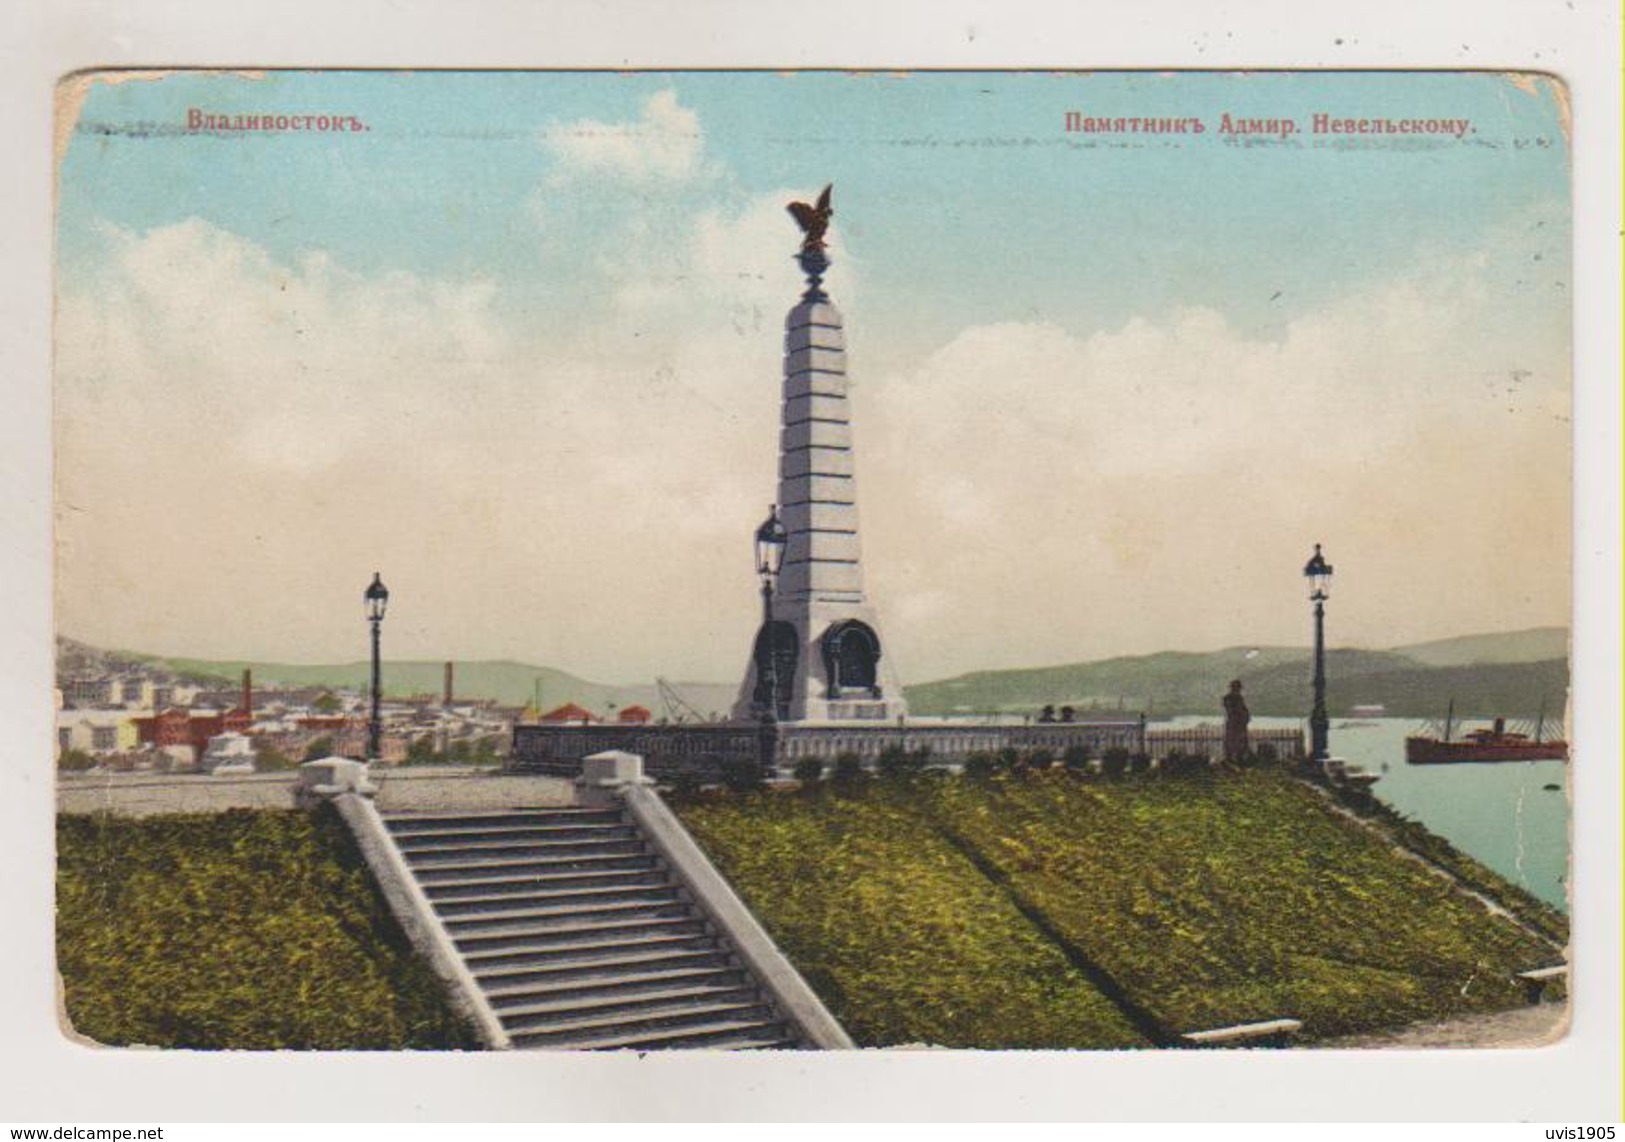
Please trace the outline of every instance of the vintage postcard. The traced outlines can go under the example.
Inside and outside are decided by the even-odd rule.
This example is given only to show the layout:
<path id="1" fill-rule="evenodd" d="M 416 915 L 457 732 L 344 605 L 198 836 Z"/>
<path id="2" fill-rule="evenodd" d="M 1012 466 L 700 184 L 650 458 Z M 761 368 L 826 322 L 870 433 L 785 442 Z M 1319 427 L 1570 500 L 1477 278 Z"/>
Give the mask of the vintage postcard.
<path id="1" fill-rule="evenodd" d="M 57 952 L 63 1032 L 88 1044 L 215 1050 L 1160 1052 L 1537 1046 L 1561 1040 L 1570 1017 L 1570 774 L 1615 762 L 1570 737 L 1572 161 L 1568 88 L 1537 72 L 194 71 L 80 72 L 58 88 L 55 357 Z"/>

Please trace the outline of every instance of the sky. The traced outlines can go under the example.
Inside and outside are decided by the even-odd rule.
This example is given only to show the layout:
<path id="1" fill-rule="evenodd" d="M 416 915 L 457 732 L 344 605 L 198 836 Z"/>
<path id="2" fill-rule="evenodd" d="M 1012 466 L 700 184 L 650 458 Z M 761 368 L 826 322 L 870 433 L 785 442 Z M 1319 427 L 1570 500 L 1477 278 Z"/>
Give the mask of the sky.
<path id="1" fill-rule="evenodd" d="M 360 594 L 378 570 L 392 591 L 385 655 L 405 659 L 519 658 L 607 681 L 738 678 L 759 613 L 750 540 L 774 493 L 783 314 L 800 294 L 790 202 L 835 183 L 829 290 L 846 317 L 866 585 L 903 681 L 1164 650 L 1307 643 L 1311 630 L 1302 565 L 1319 541 L 1336 569 L 1327 633 L 1332 645 L 1379 646 L 1570 621 L 1570 190 L 1563 93 L 1544 78 L 1465 73 L 305 73 L 156 75 L 64 89 L 57 193 L 56 448 L 59 631 L 96 644 L 172 655 L 308 662 L 357 660 L 368 652 Z M 354 115 L 365 131 L 209 134 L 186 130 L 190 108 L 210 114 Z M 1471 120 L 1463 139 L 1311 136 L 1316 115 Z M 1203 135 L 1067 134 L 1064 115 L 1199 117 Z M 1221 116 L 1295 120 L 1301 133 L 1284 141 L 1221 134 Z"/>

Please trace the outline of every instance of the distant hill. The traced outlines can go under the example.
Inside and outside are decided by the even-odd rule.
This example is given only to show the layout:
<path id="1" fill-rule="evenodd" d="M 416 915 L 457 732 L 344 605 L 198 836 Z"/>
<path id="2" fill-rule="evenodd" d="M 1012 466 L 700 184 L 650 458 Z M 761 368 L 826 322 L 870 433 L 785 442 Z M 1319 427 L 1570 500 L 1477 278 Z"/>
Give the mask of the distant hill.
<path id="1" fill-rule="evenodd" d="M 1539 662 L 1568 658 L 1569 631 L 1564 627 L 1542 627 L 1507 633 L 1474 635 L 1430 642 L 1396 648 L 1396 652 L 1429 666 L 1452 666 Z"/>
<path id="2" fill-rule="evenodd" d="M 1046 704 L 1164 714 L 1220 712 L 1220 698 L 1231 679 L 1242 679 L 1251 712 L 1268 716 L 1306 716 L 1313 668 L 1307 648 L 1234 647 L 1207 653 L 1169 652 L 1039 668 L 978 672 L 904 688 L 913 714 L 1035 712 Z M 1437 718 L 1453 698 L 1460 717 L 1534 717 L 1543 705 L 1549 717 L 1561 713 L 1568 690 L 1567 632 L 1559 627 L 1470 636 L 1381 651 L 1338 649 L 1328 653 L 1328 706 L 1332 717 L 1344 717 L 1355 704 L 1383 704 L 1394 717 Z M 640 703 L 661 716 L 667 712 L 654 685 L 618 685 L 585 680 L 559 669 L 506 660 L 455 662 L 457 697 L 494 699 L 515 706 L 531 701 L 539 678 L 544 709 L 575 702 L 599 713 Z M 137 662 L 211 685 L 235 685 L 246 666 L 260 685 L 366 687 L 371 667 L 365 662 L 319 665 L 171 658 L 100 649 L 59 637 L 59 670 L 110 668 Z M 443 662 L 385 662 L 385 693 L 396 696 L 442 691 Z M 736 683 L 673 682 L 674 689 L 703 717 L 728 713 L 737 692 Z"/>
<path id="3" fill-rule="evenodd" d="M 1307 659 L 1302 651 L 1280 648 L 1258 648 L 1251 659 L 1247 648 L 1234 648 L 1206 654 L 1171 652 L 1049 667 L 980 672 L 904 688 L 912 712 L 923 714 L 1025 710 L 1048 703 L 1081 707 L 1171 710 L 1178 708 L 1204 709 L 1215 701 L 1214 679 L 1223 674 L 1225 682 L 1248 669 L 1273 668 Z"/>
<path id="4" fill-rule="evenodd" d="M 560 670 L 509 661 L 455 662 L 454 688 L 458 697 L 494 699 L 510 705 L 522 705 L 532 699 L 537 678 L 541 680 L 543 702 L 555 705 L 571 700 L 590 707 L 613 697 L 616 687 L 589 682 Z M 166 658 L 153 661 L 192 679 L 236 683 L 245 667 L 252 670 L 256 685 L 364 689 L 370 684 L 370 663 L 361 661 L 339 664 L 294 664 L 267 662 Z M 383 662 L 383 689 L 389 696 L 442 692 L 444 663 L 429 661 L 387 661 Z"/>
<path id="5" fill-rule="evenodd" d="M 245 668 L 252 670 L 256 686 L 319 687 L 363 689 L 370 683 L 370 663 L 363 661 L 338 664 L 296 664 L 240 660 L 216 660 L 157 656 L 125 651 L 104 651 L 70 639 L 58 638 L 58 665 L 62 673 L 91 669 L 112 669 L 121 664 L 138 664 L 208 686 L 236 686 Z M 666 714 L 656 686 L 607 684 L 585 680 L 559 669 L 506 660 L 490 661 L 454 662 L 455 697 L 493 700 L 516 707 L 532 701 L 539 678 L 544 710 L 573 702 L 600 713 L 634 704 L 645 705 L 658 716 Z M 400 697 L 442 691 L 444 663 L 440 661 L 384 661 L 383 680 L 385 695 Z M 738 686 L 674 681 L 671 686 L 703 716 L 729 711 Z"/>
<path id="6" fill-rule="evenodd" d="M 1279 648 L 1232 648 L 1207 654 L 1167 653 L 1029 670 L 982 672 L 906 688 L 911 712 L 924 715 L 963 713 L 1034 712 L 1046 704 L 1168 713 L 1219 713 L 1221 697 L 1231 679 L 1241 678 L 1250 710 L 1261 716 L 1306 716 L 1309 710 L 1313 664 L 1308 650 Z M 1560 712 L 1567 697 L 1568 661 L 1561 656 L 1540 661 L 1431 666 L 1402 652 L 1350 650 L 1332 650 L 1327 655 L 1328 708 L 1333 717 L 1346 716 L 1353 705 L 1383 704 L 1394 717 L 1438 717 L 1452 698 L 1462 716 L 1534 717 L 1543 703 L 1549 716 Z"/>
<path id="7" fill-rule="evenodd" d="M 1452 699 L 1459 717 L 1487 717 L 1534 718 L 1543 706 L 1547 718 L 1561 717 L 1568 691 L 1569 673 L 1566 658 L 1540 662 L 1431 667 L 1413 664 L 1367 669 L 1349 657 L 1361 652 L 1330 652 L 1327 658 L 1327 707 L 1333 717 L 1347 717 L 1355 705 L 1381 704 L 1392 717 L 1441 718 Z M 1306 654 L 1301 664 L 1264 671 L 1253 677 L 1242 675 L 1251 712 L 1273 716 L 1308 716 L 1312 698 L 1312 666 Z M 1217 698 L 1197 712 L 1220 713 Z"/>
<path id="8" fill-rule="evenodd" d="M 1250 648 L 1236 647 L 1208 653 L 1169 652 L 1036 669 L 986 672 L 905 688 L 912 712 L 924 714 L 1033 710 L 1045 704 L 1069 704 L 1082 708 L 1121 708 L 1166 713 L 1218 710 L 1220 697 L 1231 679 L 1241 678 L 1254 711 L 1264 713 L 1258 704 L 1273 705 L 1268 694 L 1277 689 L 1296 688 L 1312 669 L 1308 650 L 1274 647 Z M 1328 671 L 1347 678 L 1415 667 L 1415 662 L 1390 652 L 1333 651 Z"/>

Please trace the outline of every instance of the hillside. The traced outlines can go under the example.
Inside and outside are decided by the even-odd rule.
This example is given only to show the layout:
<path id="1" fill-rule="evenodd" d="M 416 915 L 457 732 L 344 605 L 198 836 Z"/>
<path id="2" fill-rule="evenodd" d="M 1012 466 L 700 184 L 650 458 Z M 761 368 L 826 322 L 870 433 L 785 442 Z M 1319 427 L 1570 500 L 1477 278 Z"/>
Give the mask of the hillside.
<path id="1" fill-rule="evenodd" d="M 1333 810 L 1318 790 L 1275 771 L 1110 780 L 1055 771 L 820 785 L 812 790 L 678 799 L 674 808 L 792 961 L 862 1047 L 924 1043 L 967 1048 L 1113 1048 L 1143 1043 L 1172 1046 L 1186 1032 L 1282 1017 L 1302 1019 L 1306 1041 L 1519 1006 L 1525 1001 L 1514 973 L 1561 960 L 1562 918 L 1480 868 L 1471 881 L 1540 914 L 1535 925 L 1554 934 L 1550 941 L 1500 917 L 1392 847 L 1383 834 Z"/>
<path id="2" fill-rule="evenodd" d="M 104 651 L 64 638 L 58 638 L 58 671 L 114 668 L 121 663 L 138 663 L 207 685 L 236 686 L 244 669 L 251 669 L 258 686 L 319 687 L 363 689 L 370 684 L 370 663 L 364 661 L 336 664 L 299 664 L 242 660 L 217 660 L 157 656 L 121 651 Z M 665 712 L 656 685 L 616 685 L 585 680 L 559 669 L 506 660 L 455 662 L 456 697 L 493 700 L 518 707 L 534 700 L 538 678 L 544 709 L 572 702 L 600 712 L 639 703 L 659 713 Z M 384 691 L 388 697 L 442 692 L 444 661 L 393 661 L 383 662 Z M 676 691 L 702 714 L 727 710 L 733 702 L 737 686 L 706 683 L 674 682 Z"/>
<path id="3" fill-rule="evenodd" d="M 1242 679 L 1251 712 L 1261 716 L 1306 716 L 1311 701 L 1312 661 L 1307 650 L 1275 648 L 1230 649 L 1204 654 L 1168 653 L 1038 669 L 986 672 L 905 688 L 912 713 L 925 715 L 1035 711 L 1046 704 L 1143 710 L 1163 714 L 1216 712 L 1230 679 Z M 1327 654 L 1328 707 L 1333 716 L 1345 716 L 1352 705 L 1380 703 L 1394 716 L 1423 718 L 1439 716 L 1453 697 L 1458 711 L 1484 716 L 1534 717 L 1544 701 L 1548 714 L 1561 709 L 1568 693 L 1567 659 L 1514 663 L 1429 666 L 1396 651 L 1337 650 Z"/>
<path id="4" fill-rule="evenodd" d="M 1037 668 L 977 672 L 904 687 L 912 712 L 921 715 L 1010 712 L 1031 713 L 1048 704 L 1173 714 L 1215 712 L 1230 679 L 1241 678 L 1253 714 L 1299 717 L 1308 713 L 1311 672 L 1310 651 L 1299 647 L 1237 647 L 1207 653 L 1169 652 Z M 1395 717 L 1438 718 L 1452 698 L 1464 716 L 1533 718 L 1543 705 L 1548 715 L 1563 709 L 1568 689 L 1567 632 L 1559 627 L 1469 636 L 1387 650 L 1332 649 L 1328 656 L 1328 704 L 1333 717 L 1346 716 L 1352 705 L 1380 703 Z M 457 696 L 521 705 L 531 701 L 539 678 L 544 708 L 575 702 L 597 711 L 639 703 L 662 715 L 667 712 L 655 685 L 619 685 L 586 680 L 555 668 L 510 661 L 460 661 L 455 664 Z M 370 671 L 367 662 L 318 665 L 174 658 L 106 651 L 59 637 L 59 670 L 102 669 L 123 662 L 140 662 L 213 684 L 234 685 L 246 666 L 261 685 L 366 687 Z M 387 695 L 441 692 L 443 662 L 385 662 L 384 681 Z M 729 711 L 736 695 L 737 683 L 675 682 L 676 691 L 703 717 Z"/>
<path id="5" fill-rule="evenodd" d="M 455 663 L 455 687 L 458 696 L 494 699 L 507 704 L 520 705 L 532 700 L 536 680 L 540 677 L 544 703 L 556 694 L 559 703 L 571 699 L 588 705 L 614 693 L 615 688 L 585 681 L 560 670 L 506 661 Z M 364 689 L 370 684 L 370 663 L 363 661 L 339 664 L 302 664 L 169 658 L 153 660 L 187 677 L 234 684 L 245 668 L 252 669 L 256 684 Z M 420 693 L 440 693 L 443 687 L 444 662 L 384 660 L 383 677 L 385 695 L 402 696 Z"/>
<path id="6" fill-rule="evenodd" d="M 1561 715 L 1567 698 L 1569 682 L 1568 662 L 1562 659 L 1543 662 L 1442 667 L 1413 667 L 1360 673 L 1342 668 L 1336 654 L 1328 656 L 1327 705 L 1333 716 L 1346 716 L 1354 705 L 1382 704 L 1390 716 L 1430 719 L 1441 718 L 1452 700 L 1459 716 L 1483 718 L 1502 716 L 1516 719 L 1533 718 L 1543 709 L 1548 718 Z M 1254 713 L 1282 716 L 1306 716 L 1311 702 L 1312 670 L 1307 662 L 1297 669 L 1271 671 L 1247 682 L 1248 701 Z"/>
<path id="7" fill-rule="evenodd" d="M 1396 648 L 1396 652 L 1428 666 L 1451 666 L 1540 662 L 1568 658 L 1568 630 L 1560 627 L 1544 627 L 1497 634 L 1481 634 L 1417 644 Z"/>

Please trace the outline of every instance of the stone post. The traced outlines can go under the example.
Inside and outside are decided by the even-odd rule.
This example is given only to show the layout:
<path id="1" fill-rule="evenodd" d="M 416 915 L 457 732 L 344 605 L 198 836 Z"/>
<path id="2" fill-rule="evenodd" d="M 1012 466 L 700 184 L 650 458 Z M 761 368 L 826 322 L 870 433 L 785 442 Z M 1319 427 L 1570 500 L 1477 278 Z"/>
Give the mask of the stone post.
<path id="1" fill-rule="evenodd" d="M 626 788 L 630 786 L 653 786 L 656 782 L 644 774 L 643 759 L 640 755 L 611 749 L 582 758 L 582 774 L 575 782 L 578 802 L 584 808 L 602 808 L 617 807 Z"/>
<path id="2" fill-rule="evenodd" d="M 353 759 L 332 756 L 301 764 L 294 792 L 296 808 L 312 808 L 323 800 L 329 800 L 345 794 L 355 794 L 370 798 L 377 792 L 378 786 L 371 782 L 368 764 Z"/>

